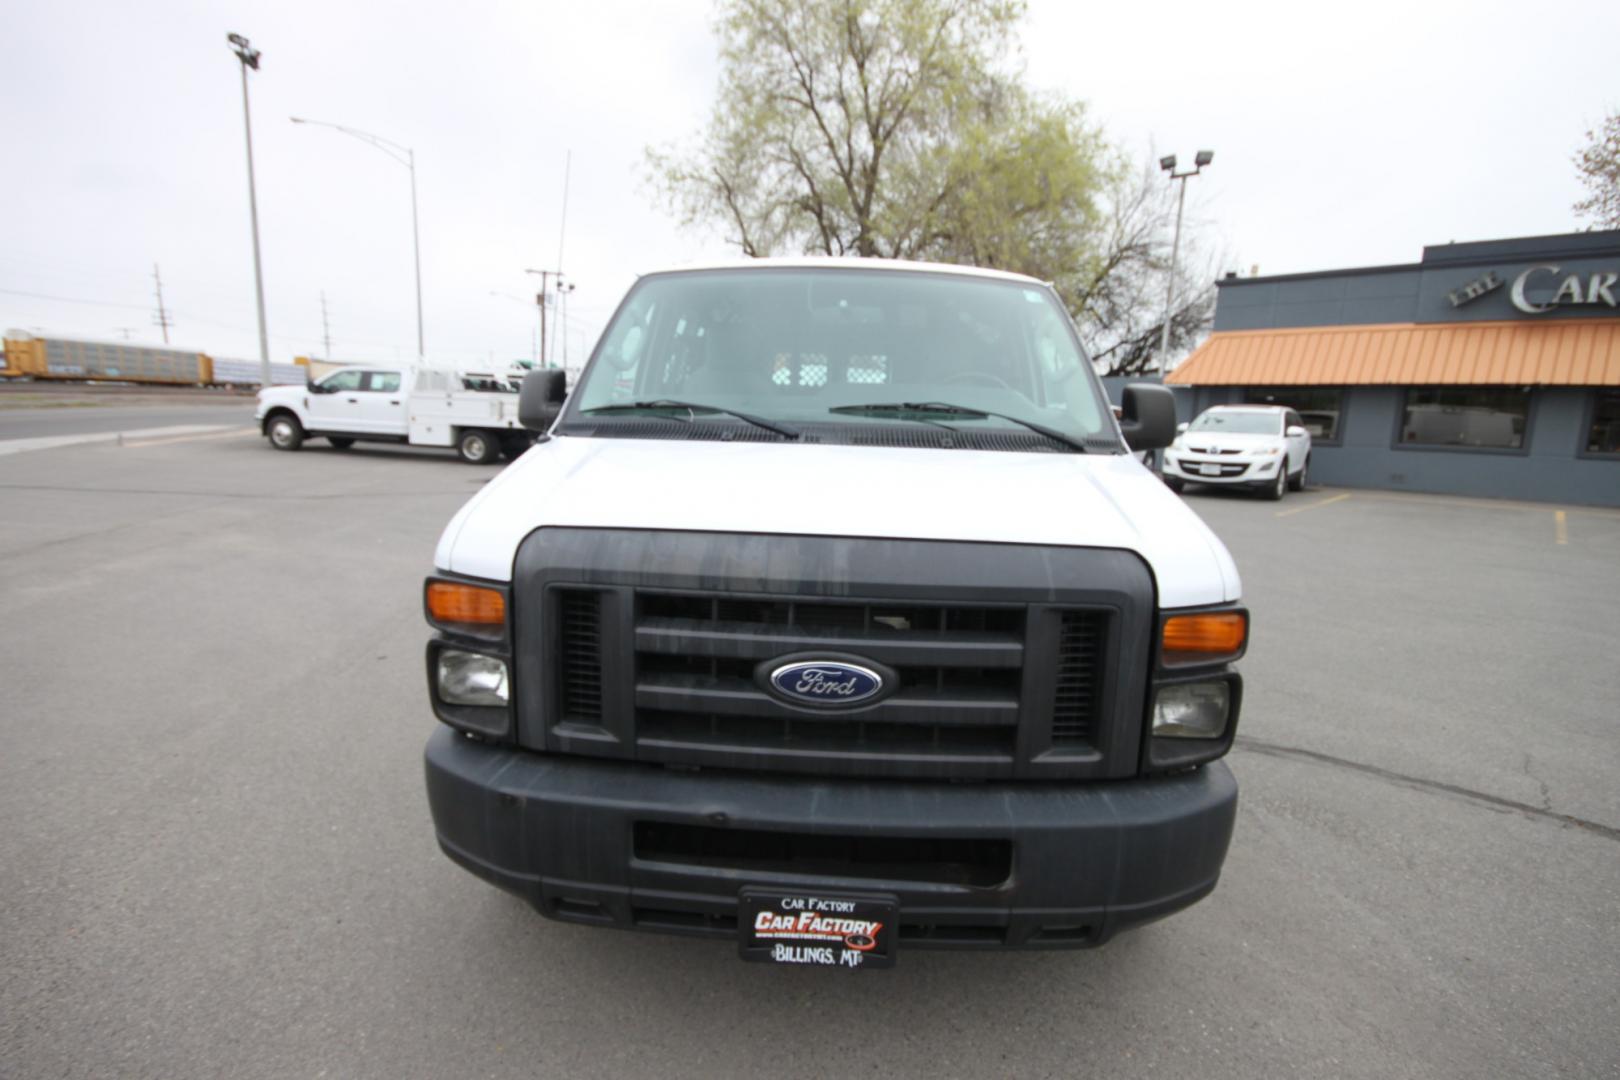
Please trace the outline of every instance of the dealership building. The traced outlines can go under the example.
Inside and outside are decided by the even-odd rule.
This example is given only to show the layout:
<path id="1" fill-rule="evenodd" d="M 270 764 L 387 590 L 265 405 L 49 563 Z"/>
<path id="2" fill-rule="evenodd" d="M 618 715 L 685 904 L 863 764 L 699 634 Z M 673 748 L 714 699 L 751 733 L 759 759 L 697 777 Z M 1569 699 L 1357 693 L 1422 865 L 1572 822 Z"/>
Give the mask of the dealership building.
<path id="1" fill-rule="evenodd" d="M 1313 434 L 1312 478 L 1324 484 L 1615 506 L 1620 502 L 1620 230 L 1426 247 L 1419 263 L 1297 274 L 1220 280 L 1212 336 L 1166 377 L 1187 415 L 1221 403 L 1280 403 L 1296 410 Z"/>

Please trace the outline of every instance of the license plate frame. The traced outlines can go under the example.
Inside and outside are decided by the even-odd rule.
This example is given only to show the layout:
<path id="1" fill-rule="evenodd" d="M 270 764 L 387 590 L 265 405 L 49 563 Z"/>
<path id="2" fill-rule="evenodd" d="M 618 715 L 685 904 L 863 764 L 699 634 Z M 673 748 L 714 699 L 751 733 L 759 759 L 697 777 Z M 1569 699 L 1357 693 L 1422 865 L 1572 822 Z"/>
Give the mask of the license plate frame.
<path id="1" fill-rule="evenodd" d="M 1220 476 L 1222 471 L 1220 465 L 1216 463 L 1201 463 L 1199 466 L 1200 475 L 1207 476 Z"/>
<path id="2" fill-rule="evenodd" d="M 897 958 L 899 901 L 894 894 L 834 890 L 829 892 L 763 887 L 744 887 L 739 894 L 738 940 L 740 957 L 746 961 L 812 967 L 838 967 L 847 970 L 893 967 Z"/>

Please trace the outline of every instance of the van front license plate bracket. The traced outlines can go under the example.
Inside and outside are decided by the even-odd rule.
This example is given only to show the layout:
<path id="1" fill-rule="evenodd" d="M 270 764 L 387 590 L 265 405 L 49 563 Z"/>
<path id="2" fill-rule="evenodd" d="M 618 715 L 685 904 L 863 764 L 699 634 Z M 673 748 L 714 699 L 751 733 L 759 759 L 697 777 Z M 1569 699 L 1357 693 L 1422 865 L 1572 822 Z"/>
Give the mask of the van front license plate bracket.
<path id="1" fill-rule="evenodd" d="M 759 962 L 854 969 L 895 965 L 898 936 L 898 898 L 889 894 L 827 893 L 745 888 L 739 894 L 739 948 L 742 959 Z"/>

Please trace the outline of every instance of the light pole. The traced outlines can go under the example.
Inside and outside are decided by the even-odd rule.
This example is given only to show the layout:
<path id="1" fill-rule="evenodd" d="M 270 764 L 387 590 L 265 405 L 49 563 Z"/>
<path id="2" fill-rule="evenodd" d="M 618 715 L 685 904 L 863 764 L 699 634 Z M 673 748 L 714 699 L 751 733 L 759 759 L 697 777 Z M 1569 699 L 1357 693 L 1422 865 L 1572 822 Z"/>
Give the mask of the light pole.
<path id="1" fill-rule="evenodd" d="M 1159 374 L 1163 375 L 1168 354 L 1178 254 L 1187 178 L 1198 175 L 1204 166 L 1211 164 L 1214 151 L 1202 150 L 1196 153 L 1194 170 L 1176 173 L 1177 160 L 1175 154 L 1160 158 L 1161 169 L 1170 174 L 1170 180 L 1180 182 L 1175 230 L 1166 293 L 1165 315 L 1162 328 L 1160 348 L 1156 363 Z"/>
<path id="2" fill-rule="evenodd" d="M 227 39 L 241 65 L 249 187 L 259 340 L 261 361 L 261 386 L 268 388 L 271 384 L 271 377 L 256 202 L 256 198 L 247 73 L 250 68 L 258 71 L 261 53 L 253 48 L 247 38 L 235 33 L 228 33 Z"/>
<path id="3" fill-rule="evenodd" d="M 296 117 L 291 117 L 293 123 L 327 127 L 357 138 L 379 150 L 398 162 L 406 166 L 410 174 L 412 207 L 413 246 L 415 258 L 415 277 L 418 353 L 419 360 L 425 356 L 422 307 L 421 273 L 416 176 L 414 164 L 414 153 L 412 149 L 375 135 L 338 124 Z"/>

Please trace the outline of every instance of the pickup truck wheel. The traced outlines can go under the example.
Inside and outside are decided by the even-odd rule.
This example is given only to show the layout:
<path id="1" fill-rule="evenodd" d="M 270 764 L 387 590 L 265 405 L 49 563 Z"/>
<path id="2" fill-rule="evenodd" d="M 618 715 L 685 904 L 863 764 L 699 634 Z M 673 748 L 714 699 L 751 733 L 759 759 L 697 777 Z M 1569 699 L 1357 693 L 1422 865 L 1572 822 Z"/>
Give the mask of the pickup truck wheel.
<path id="1" fill-rule="evenodd" d="M 280 414 L 271 419 L 268 424 L 266 430 L 270 443 L 276 449 L 287 451 L 295 451 L 301 448 L 305 435 L 304 430 L 296 418 L 289 414 Z"/>
<path id="2" fill-rule="evenodd" d="M 498 452 L 498 446 L 487 432 L 477 429 L 471 429 L 462 433 L 458 441 L 457 448 L 462 459 L 471 464 L 486 464 L 494 460 Z"/>
<path id="3" fill-rule="evenodd" d="M 1266 497 L 1272 501 L 1277 501 L 1283 498 L 1288 486 L 1286 471 L 1286 459 L 1279 464 L 1275 483 L 1265 491 Z"/>
<path id="4" fill-rule="evenodd" d="M 351 448 L 355 441 L 352 437 L 334 436 L 328 436 L 327 441 L 334 447 L 338 449 L 346 449 Z"/>

